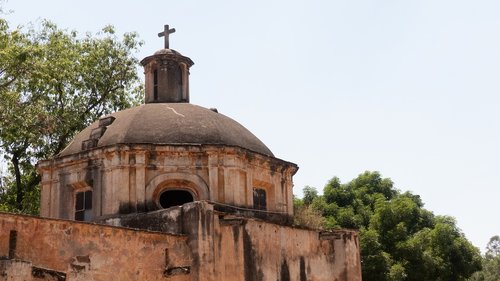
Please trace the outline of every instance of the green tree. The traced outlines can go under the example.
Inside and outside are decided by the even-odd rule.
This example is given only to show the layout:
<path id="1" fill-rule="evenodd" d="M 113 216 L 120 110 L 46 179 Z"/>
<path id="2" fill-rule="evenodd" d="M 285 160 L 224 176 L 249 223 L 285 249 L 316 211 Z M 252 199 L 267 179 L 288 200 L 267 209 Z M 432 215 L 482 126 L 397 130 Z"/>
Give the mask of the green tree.
<path id="1" fill-rule="evenodd" d="M 482 260 L 483 269 L 480 271 L 475 273 L 469 280 L 472 281 L 498 281 L 500 278 L 500 236 L 496 235 L 491 237 L 489 242 L 486 247 L 487 250 L 485 255 Z"/>
<path id="2" fill-rule="evenodd" d="M 348 183 L 342 184 L 339 179 L 335 177 L 325 186 L 323 195 L 317 195 L 311 204 L 324 218 L 322 228 L 358 228 L 360 232 L 360 248 L 362 260 L 363 280 L 375 280 L 379 281 L 388 280 L 431 280 L 450 281 L 465 280 L 481 267 L 481 259 L 478 249 L 472 246 L 457 226 L 454 218 L 443 216 L 435 216 L 423 207 L 423 203 L 420 197 L 409 192 L 402 193 L 394 187 L 394 183 L 389 178 L 384 178 L 377 172 L 364 172 Z"/>
<path id="3" fill-rule="evenodd" d="M 492 237 L 491 237 L 486 247 L 486 255 L 485 253 L 486 258 L 494 258 L 500 255 L 500 236 L 496 235 Z"/>
<path id="4" fill-rule="evenodd" d="M 307 227 L 317 229 L 323 228 L 324 220 L 320 213 L 310 204 L 305 204 L 305 200 L 298 198 L 294 197 L 294 224 L 298 226 Z M 312 191 L 317 193 L 314 188 L 306 187 Z M 304 191 L 304 195 L 306 194 Z"/>
<path id="5" fill-rule="evenodd" d="M 303 189 L 303 193 L 304 195 L 303 200 L 304 204 L 309 205 L 318 197 L 318 193 L 315 187 L 307 186 Z"/>
<path id="6" fill-rule="evenodd" d="M 39 30 L 33 27 L 10 29 L 6 20 L 0 19 L 0 151 L 8 162 L 8 173 L 3 179 L 0 194 L 0 209 L 32 213 L 37 213 L 36 201 L 40 180 L 35 170 L 35 165 L 38 160 L 52 157 L 61 151 L 77 133 L 100 116 L 138 104 L 142 98 L 140 80 L 137 75 L 138 60 L 132 56 L 141 44 L 135 33 L 125 33 L 121 39 L 116 35 L 113 27 L 107 25 L 100 33 L 80 36 L 77 32 L 59 29 L 56 25 L 48 21 L 43 21 Z"/>

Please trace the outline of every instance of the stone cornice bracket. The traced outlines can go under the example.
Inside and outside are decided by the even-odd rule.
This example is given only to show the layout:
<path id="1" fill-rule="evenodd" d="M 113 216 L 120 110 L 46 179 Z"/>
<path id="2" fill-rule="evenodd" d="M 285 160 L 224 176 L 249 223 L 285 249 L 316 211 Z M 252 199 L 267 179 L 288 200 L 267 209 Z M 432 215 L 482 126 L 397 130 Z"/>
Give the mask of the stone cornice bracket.
<path id="1" fill-rule="evenodd" d="M 112 124 L 114 122 L 115 118 L 116 117 L 111 116 L 107 116 L 99 119 L 99 123 L 97 128 L 92 129 L 89 139 L 82 141 L 82 151 L 88 150 L 97 147 L 97 145 L 99 140 L 104 134 L 108 126 Z"/>

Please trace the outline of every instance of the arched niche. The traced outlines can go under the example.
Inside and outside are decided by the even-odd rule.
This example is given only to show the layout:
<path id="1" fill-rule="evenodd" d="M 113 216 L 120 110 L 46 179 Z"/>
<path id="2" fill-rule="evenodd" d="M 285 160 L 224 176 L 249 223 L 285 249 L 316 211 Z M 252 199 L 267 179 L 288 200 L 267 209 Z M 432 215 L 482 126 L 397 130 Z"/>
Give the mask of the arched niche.
<path id="1" fill-rule="evenodd" d="M 161 208 L 168 208 L 176 206 L 180 206 L 186 203 L 193 202 L 195 198 L 190 190 L 175 188 L 166 188 L 161 191 L 157 197 L 155 201 L 156 205 Z"/>
<path id="2" fill-rule="evenodd" d="M 209 191 L 208 186 L 200 176 L 194 174 L 182 173 L 164 173 L 166 174 L 161 174 L 153 178 L 146 186 L 146 196 L 147 206 L 149 211 L 156 210 L 162 208 L 160 202 L 160 198 L 162 194 L 168 191 L 184 191 L 189 192 L 192 196 L 194 201 L 205 200 L 209 200 Z"/>

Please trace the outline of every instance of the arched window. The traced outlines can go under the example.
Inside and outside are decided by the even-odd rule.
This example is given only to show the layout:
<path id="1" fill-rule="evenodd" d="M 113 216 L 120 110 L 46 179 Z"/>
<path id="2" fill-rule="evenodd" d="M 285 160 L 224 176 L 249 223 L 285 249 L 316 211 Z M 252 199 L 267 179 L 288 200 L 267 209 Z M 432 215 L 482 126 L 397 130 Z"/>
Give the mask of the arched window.
<path id="1" fill-rule="evenodd" d="M 148 198 L 146 208 L 148 211 L 152 211 L 156 210 L 184 204 L 190 202 L 202 200 L 210 200 L 208 189 L 208 187 L 205 182 L 200 176 L 186 173 L 164 173 L 157 176 L 150 180 L 146 187 L 146 198 Z"/>
<path id="2" fill-rule="evenodd" d="M 266 192 L 264 189 L 258 188 L 254 188 L 253 191 L 253 205 L 254 209 L 261 210 L 265 210 L 267 209 L 266 196 Z"/>
<path id="3" fill-rule="evenodd" d="M 184 190 L 169 189 L 161 193 L 159 199 L 159 203 L 162 208 L 169 208 L 175 206 L 179 206 L 194 201 L 193 195 L 188 191 Z"/>
<path id="4" fill-rule="evenodd" d="M 158 99 L 158 71 L 156 68 L 153 72 L 153 95 L 154 101 L 157 101 Z"/>

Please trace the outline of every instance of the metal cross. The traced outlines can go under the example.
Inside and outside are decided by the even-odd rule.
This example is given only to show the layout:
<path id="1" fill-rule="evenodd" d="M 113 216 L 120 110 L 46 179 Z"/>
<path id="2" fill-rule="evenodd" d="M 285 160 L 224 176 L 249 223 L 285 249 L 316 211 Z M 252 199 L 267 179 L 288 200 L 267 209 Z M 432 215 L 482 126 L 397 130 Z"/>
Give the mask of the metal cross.
<path id="1" fill-rule="evenodd" d="M 164 37 L 165 47 L 165 49 L 169 49 L 169 36 L 170 34 L 175 32 L 175 28 L 169 29 L 169 25 L 165 25 L 164 27 L 164 31 L 160 33 L 158 33 L 158 37 Z"/>

